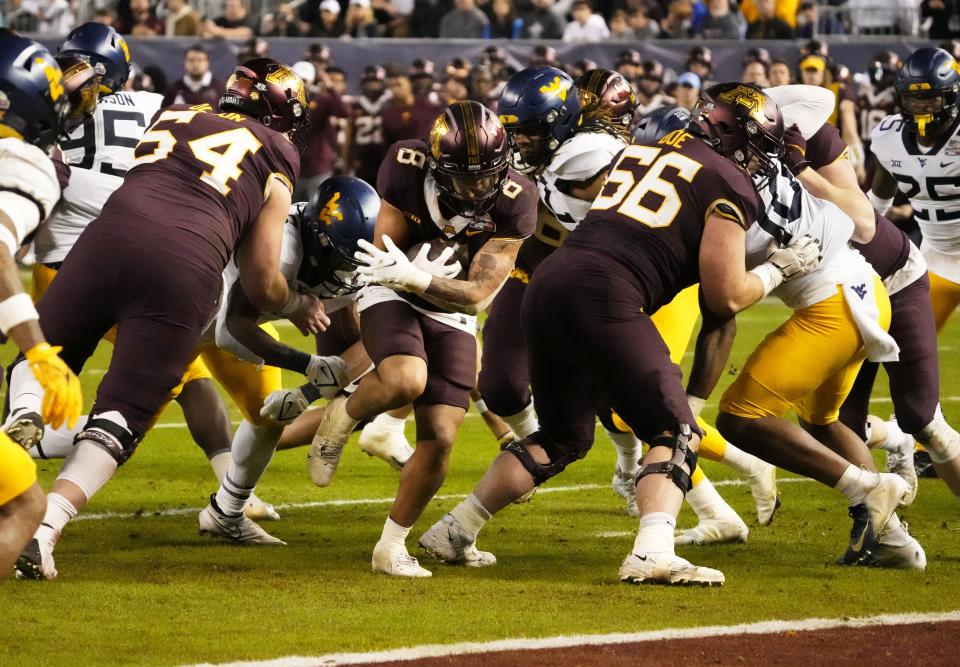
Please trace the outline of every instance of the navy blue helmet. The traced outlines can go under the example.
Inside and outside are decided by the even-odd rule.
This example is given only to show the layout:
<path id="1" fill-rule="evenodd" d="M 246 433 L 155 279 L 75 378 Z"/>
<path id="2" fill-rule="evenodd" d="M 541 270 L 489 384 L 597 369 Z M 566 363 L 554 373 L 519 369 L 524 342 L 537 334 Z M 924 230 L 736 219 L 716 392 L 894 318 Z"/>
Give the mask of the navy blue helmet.
<path id="1" fill-rule="evenodd" d="M 60 47 L 60 54 L 75 54 L 88 59 L 100 78 L 100 91 L 103 96 L 122 90 L 130 74 L 130 54 L 125 40 L 111 27 L 95 22 L 87 22 L 73 29 Z"/>
<path id="2" fill-rule="evenodd" d="M 904 61 L 895 81 L 895 88 L 903 116 L 909 129 L 923 137 L 927 132 L 952 123 L 958 112 L 958 92 L 960 88 L 960 64 L 945 50 L 932 47 L 924 47 L 915 51 Z"/>
<path id="3" fill-rule="evenodd" d="M 335 176 L 325 179 L 302 212 L 299 228 L 303 249 L 303 258 L 297 279 L 308 288 L 324 287 L 324 296 L 330 297 L 353 293 L 361 287 L 354 279 L 354 272 L 360 264 L 354 257 L 360 238 L 373 242 L 375 223 L 380 207 L 380 199 L 373 187 L 358 178 L 346 176 Z"/>
<path id="4" fill-rule="evenodd" d="M 691 114 L 686 108 L 678 106 L 662 106 L 643 116 L 635 123 L 632 134 L 634 144 L 652 144 L 671 132 L 687 128 L 690 122 Z"/>
<path id="5" fill-rule="evenodd" d="M 553 67 L 537 67 L 522 70 L 509 79 L 500 96 L 498 109 L 500 121 L 507 133 L 511 148 L 511 163 L 517 170 L 527 173 L 546 163 L 560 144 L 572 135 L 580 123 L 581 109 L 579 98 L 572 78 L 564 72 Z"/>
<path id="6" fill-rule="evenodd" d="M 6 30 L 0 30 L 0 137 L 16 137 L 47 151 L 55 145 L 62 132 L 64 121 L 69 110 L 69 100 L 64 88 L 62 71 L 54 58 L 46 48 L 37 43 Z"/>

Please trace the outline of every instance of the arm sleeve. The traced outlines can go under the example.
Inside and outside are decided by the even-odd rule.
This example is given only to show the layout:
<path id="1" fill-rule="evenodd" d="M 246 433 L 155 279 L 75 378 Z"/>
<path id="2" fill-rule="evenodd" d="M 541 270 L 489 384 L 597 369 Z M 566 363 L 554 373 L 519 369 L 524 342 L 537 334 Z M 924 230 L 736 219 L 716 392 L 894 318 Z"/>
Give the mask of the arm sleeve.
<path id="1" fill-rule="evenodd" d="M 836 100 L 833 92 L 825 88 L 800 84 L 794 84 L 764 89 L 764 92 L 776 102 L 782 113 L 786 128 L 796 123 L 805 139 L 811 138 L 830 117 L 836 105 Z"/>

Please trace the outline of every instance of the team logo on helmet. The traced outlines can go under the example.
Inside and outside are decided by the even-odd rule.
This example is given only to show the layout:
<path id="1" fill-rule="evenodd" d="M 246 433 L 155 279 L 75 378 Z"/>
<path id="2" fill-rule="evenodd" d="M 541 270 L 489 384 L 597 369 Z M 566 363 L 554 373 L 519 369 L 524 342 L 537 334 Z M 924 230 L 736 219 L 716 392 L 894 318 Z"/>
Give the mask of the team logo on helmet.
<path id="1" fill-rule="evenodd" d="M 42 58 L 35 58 L 35 64 L 44 66 L 44 73 L 49 84 L 51 100 L 55 102 L 63 94 L 64 90 L 62 82 L 62 73 L 60 69 L 48 63 Z"/>
<path id="2" fill-rule="evenodd" d="M 566 100 L 570 87 L 568 83 L 559 76 L 555 76 L 552 82 L 544 85 L 539 88 L 539 91 L 547 95 L 553 95 L 564 101 Z"/>
<path id="3" fill-rule="evenodd" d="M 305 89 L 302 80 L 290 67 L 282 66 L 269 73 L 264 77 L 267 82 L 272 83 L 284 88 L 290 87 L 294 89 L 296 93 L 296 99 L 306 107 L 307 104 Z"/>
<path id="4" fill-rule="evenodd" d="M 334 223 L 334 219 L 342 221 L 344 217 L 339 205 L 340 192 L 336 191 L 333 195 L 326 203 L 318 214 L 318 219 L 328 226 Z"/>
<path id="5" fill-rule="evenodd" d="M 429 136 L 429 144 L 433 158 L 438 160 L 442 157 L 441 146 L 442 139 L 450 129 L 446 120 L 446 113 L 438 115 L 431 129 Z"/>
<path id="6" fill-rule="evenodd" d="M 117 44 L 124 53 L 125 60 L 128 64 L 131 58 L 128 46 L 122 36 L 118 34 L 116 37 Z"/>
<path id="7" fill-rule="evenodd" d="M 728 91 L 719 94 L 717 99 L 730 104 L 738 104 L 750 109 L 750 116 L 760 123 L 765 123 L 767 119 L 764 114 L 764 110 L 766 106 L 766 99 L 762 92 L 749 86 L 741 85 Z"/>

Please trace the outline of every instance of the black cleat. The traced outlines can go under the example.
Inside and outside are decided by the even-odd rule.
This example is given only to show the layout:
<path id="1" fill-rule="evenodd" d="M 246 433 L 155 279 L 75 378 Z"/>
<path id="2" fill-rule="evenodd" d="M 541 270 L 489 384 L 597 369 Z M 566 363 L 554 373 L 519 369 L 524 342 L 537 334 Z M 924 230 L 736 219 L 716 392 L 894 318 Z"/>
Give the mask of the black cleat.
<path id="1" fill-rule="evenodd" d="M 853 523 L 850 534 L 850 542 L 847 549 L 843 555 L 836 559 L 836 565 L 856 565 L 869 558 L 877 536 L 870 521 L 869 509 L 865 503 L 860 504 L 849 508 L 849 516 L 853 519 Z"/>
<path id="2" fill-rule="evenodd" d="M 937 479 L 938 475 L 930 457 L 929 453 L 924 450 L 916 450 L 914 453 L 914 466 L 916 471 L 917 477 Z"/>

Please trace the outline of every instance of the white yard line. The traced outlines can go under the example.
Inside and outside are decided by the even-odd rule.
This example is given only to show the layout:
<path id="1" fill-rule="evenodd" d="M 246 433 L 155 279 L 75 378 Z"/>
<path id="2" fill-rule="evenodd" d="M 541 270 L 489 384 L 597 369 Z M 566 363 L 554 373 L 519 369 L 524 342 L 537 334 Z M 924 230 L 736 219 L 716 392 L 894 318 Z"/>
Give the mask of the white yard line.
<path id="1" fill-rule="evenodd" d="M 157 510 L 146 510 L 138 512 L 109 512 L 81 514 L 73 521 L 99 521 L 111 519 L 122 519 L 181 516 L 201 512 L 202 507 L 185 507 Z M 291 510 L 313 508 L 389 504 L 393 502 L 394 496 L 376 498 L 336 499 L 295 503 L 283 503 L 275 505 L 276 510 Z M 581 484 L 563 486 L 545 487 L 538 490 L 537 495 L 597 490 L 610 488 L 608 484 Z M 746 486 L 746 481 L 735 479 L 713 481 L 714 487 L 735 486 Z M 434 500 L 459 500 L 465 498 L 467 494 L 446 494 L 434 496 Z M 787 478 L 778 480 L 778 484 L 787 483 L 804 483 L 814 481 L 806 478 Z"/>
<path id="2" fill-rule="evenodd" d="M 452 644 L 437 644 L 365 653 L 336 653 L 310 657 L 304 656 L 291 656 L 268 660 L 216 663 L 219 667 L 331 667 L 343 665 L 422 660 L 427 658 L 522 650 L 553 649 L 683 639 L 700 639 L 708 637 L 749 635 L 877 626 L 893 626 L 922 623 L 960 621 L 960 610 L 952 612 L 889 614 L 858 618 L 813 618 L 793 620 L 775 620 L 733 625 L 680 628 L 671 628 L 646 632 L 505 639 L 486 642 L 468 642 Z M 193 667 L 212 667 L 213 662 Z M 531 663 L 536 659 L 531 656 Z"/>

